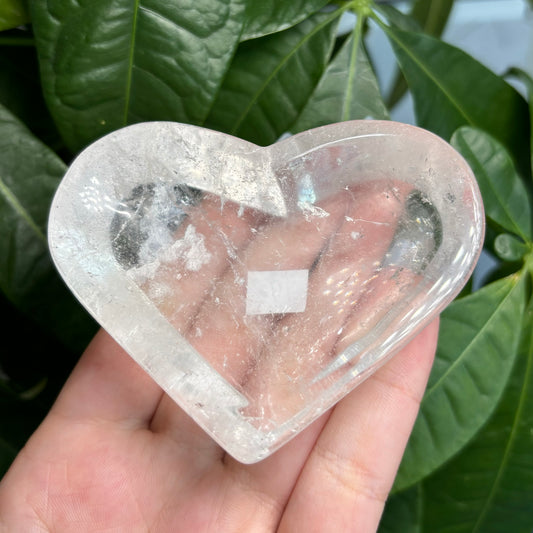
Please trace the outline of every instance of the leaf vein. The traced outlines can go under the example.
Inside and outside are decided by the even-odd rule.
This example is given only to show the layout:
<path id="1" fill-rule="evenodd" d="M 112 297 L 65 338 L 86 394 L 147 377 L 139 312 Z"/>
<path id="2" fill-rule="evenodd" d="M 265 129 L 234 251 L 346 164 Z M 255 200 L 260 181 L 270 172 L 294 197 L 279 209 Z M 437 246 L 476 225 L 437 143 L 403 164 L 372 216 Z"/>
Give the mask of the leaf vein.
<path id="1" fill-rule="evenodd" d="M 446 370 L 435 383 L 432 387 L 427 390 L 425 397 L 429 397 L 433 392 L 439 388 L 446 379 L 464 359 L 465 355 L 472 347 L 476 343 L 477 339 L 481 338 L 485 335 L 485 331 L 489 329 L 492 322 L 497 316 L 499 311 L 503 307 L 514 292 L 515 285 L 508 293 L 500 303 L 489 318 L 487 319 L 483 325 L 465 347 L 460 355 Z"/>
<path id="2" fill-rule="evenodd" d="M 133 76 L 133 68 L 135 53 L 135 49 L 137 26 L 138 15 L 140 8 L 140 0 L 134 0 L 132 30 L 130 44 L 130 49 L 128 59 L 126 85 L 124 106 L 123 125 L 128 125 L 129 109 L 131 96 Z"/>
<path id="3" fill-rule="evenodd" d="M 325 27 L 341 15 L 350 5 L 347 5 L 338 9 L 334 12 L 320 24 L 314 27 L 312 31 L 304 35 L 293 49 L 278 63 L 274 69 L 265 79 L 236 120 L 230 132 L 231 134 L 235 135 L 243 122 L 267 87 L 287 64 L 292 57 L 300 50 L 305 43 Z"/>
<path id="4" fill-rule="evenodd" d="M 509 461 L 512 446 L 517 437 L 518 428 L 526 402 L 525 398 L 529 392 L 529 388 L 533 379 L 533 342 L 530 341 L 530 346 L 528 356 L 528 361 L 522 387 L 520 394 L 517 408 L 515 412 L 508 441 L 505 448 L 498 470 L 489 494 L 477 519 L 471 533 L 475 533 L 479 531 L 483 521 L 488 512 L 490 504 L 493 500 L 506 468 Z"/>
<path id="5" fill-rule="evenodd" d="M 0 195 L 2 195 L 15 212 L 26 222 L 41 241 L 48 243 L 44 233 L 28 212 L 9 188 L 0 176 Z"/>
<path id="6" fill-rule="evenodd" d="M 445 96 L 463 117 L 468 124 L 475 125 L 475 121 L 471 119 L 467 112 L 445 87 L 444 85 L 440 83 L 431 70 L 427 68 L 421 60 L 407 47 L 403 43 L 392 31 L 388 31 L 386 30 L 391 30 L 379 20 L 379 23 L 392 38 L 396 43 L 411 59 L 420 69 L 435 85 Z"/>

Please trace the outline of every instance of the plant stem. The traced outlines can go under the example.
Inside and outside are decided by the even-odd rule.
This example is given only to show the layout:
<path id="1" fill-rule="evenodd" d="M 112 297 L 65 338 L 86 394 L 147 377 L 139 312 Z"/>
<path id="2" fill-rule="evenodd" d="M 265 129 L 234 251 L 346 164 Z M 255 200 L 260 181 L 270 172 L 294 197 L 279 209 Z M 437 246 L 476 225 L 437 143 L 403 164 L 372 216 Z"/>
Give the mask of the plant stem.
<path id="1" fill-rule="evenodd" d="M 351 10 L 355 12 L 359 20 L 359 17 L 365 18 L 371 15 L 373 11 L 374 1 L 372 0 L 351 0 L 349 3 Z"/>

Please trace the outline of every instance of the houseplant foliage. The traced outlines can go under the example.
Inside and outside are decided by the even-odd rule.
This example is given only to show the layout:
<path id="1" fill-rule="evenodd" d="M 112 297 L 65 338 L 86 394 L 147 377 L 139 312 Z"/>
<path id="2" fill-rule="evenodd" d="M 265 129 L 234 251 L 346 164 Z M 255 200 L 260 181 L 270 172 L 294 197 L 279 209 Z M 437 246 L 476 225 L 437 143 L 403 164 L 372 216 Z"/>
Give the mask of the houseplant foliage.
<path id="1" fill-rule="evenodd" d="M 474 293 L 470 284 L 443 314 L 437 357 L 419 415 L 380 527 L 383 532 L 532 532 L 533 523 L 533 367 L 533 302 L 530 295 L 533 266 L 531 135 L 532 99 L 523 97 L 508 81 L 512 77 L 533 93 L 533 82 L 523 71 L 495 74 L 460 50 L 437 38 L 452 7 L 453 0 L 415 0 L 410 16 L 372 0 L 353 0 L 331 4 L 326 0 L 174 0 L 110 0 L 103 2 L 64 0 L 9 0 L 0 4 L 0 302 L 4 322 L 0 366 L 0 466 L 3 472 L 44 415 L 96 326 L 60 282 L 47 252 L 46 223 L 52 195 L 73 156 L 105 133 L 132 123 L 151 120 L 170 120 L 206 126 L 267 146 L 283 135 L 346 119 L 388 119 L 390 110 L 380 92 L 371 60 L 378 61 L 364 45 L 367 30 L 385 32 L 402 72 L 388 101 L 396 102 L 406 87 L 412 94 L 418 124 L 448 140 L 462 153 L 476 174 L 484 199 L 488 227 L 485 250 L 498 259 L 498 268 Z M 350 14 L 354 22 L 348 31 L 339 31 L 339 21 Z"/>

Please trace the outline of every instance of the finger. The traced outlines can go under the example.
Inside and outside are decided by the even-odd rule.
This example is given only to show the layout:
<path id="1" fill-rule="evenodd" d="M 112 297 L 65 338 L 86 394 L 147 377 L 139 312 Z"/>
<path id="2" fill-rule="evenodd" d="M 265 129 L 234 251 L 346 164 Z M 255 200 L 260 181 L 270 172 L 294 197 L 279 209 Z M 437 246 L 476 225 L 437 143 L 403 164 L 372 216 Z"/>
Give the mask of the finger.
<path id="1" fill-rule="evenodd" d="M 252 408 L 255 407 L 264 419 L 265 429 L 270 429 L 289 419 L 323 392 L 331 383 L 331 379 L 324 383 L 316 383 L 316 378 L 346 346 L 341 341 L 354 329 L 365 323 L 369 309 L 380 306 L 380 300 L 372 299 L 369 306 L 364 304 L 364 296 L 376 280 L 386 286 L 380 266 L 393 237 L 399 218 L 403 212 L 406 189 L 390 195 L 382 184 L 359 192 L 345 214 L 343 223 L 331 240 L 329 249 L 323 253 L 310 279 L 306 312 L 288 315 L 279 322 L 276 335 L 272 339 L 246 384 L 250 396 L 261 398 L 261 403 L 247 410 L 248 415 L 253 416 Z M 366 327 L 361 333 L 369 331 Z M 343 370 L 346 374 L 346 364 Z"/>
<path id="2" fill-rule="evenodd" d="M 330 410 L 321 416 L 284 446 L 266 459 L 257 463 L 249 465 L 244 465 L 226 454 L 224 462 L 226 468 L 240 484 L 244 488 L 263 495 L 263 499 L 272 502 L 274 508 L 280 509 L 279 517 L 289 498 L 290 494 L 307 458 L 330 415 Z"/>
<path id="3" fill-rule="evenodd" d="M 193 331 L 198 331 L 202 334 L 189 337 L 191 343 L 210 363 L 214 368 L 232 384 L 240 386 L 244 374 L 255 362 L 264 345 L 269 342 L 279 315 L 272 314 L 250 315 L 246 313 L 246 280 L 249 271 L 256 271 L 309 269 L 331 236 L 339 225 L 349 198 L 348 194 L 342 194 L 325 202 L 322 206 L 329 216 L 313 219 L 277 220 L 262 229 L 244 250 L 221 279 L 209 300 L 204 303 L 194 322 Z"/>
<path id="4" fill-rule="evenodd" d="M 294 402 L 294 397 L 299 398 L 299 392 L 286 383 L 294 405 L 268 390 L 264 393 L 255 387 L 255 383 L 244 389 L 243 378 L 255 372 L 251 379 L 272 376 L 272 358 L 267 357 L 263 363 L 258 361 L 269 345 L 276 355 L 290 360 L 309 361 L 309 342 L 316 342 L 317 332 L 326 327 L 312 321 L 322 321 L 323 298 L 318 294 L 310 294 L 310 307 L 317 307 L 307 312 L 303 329 L 299 322 L 292 331 L 292 338 L 303 345 L 303 349 L 295 354 L 289 337 L 279 334 L 283 321 L 271 315 L 246 316 L 246 288 L 243 282 L 249 270 L 272 270 L 311 269 L 321 255 L 327 256 L 327 261 L 318 261 L 317 272 L 312 274 L 316 290 L 323 291 L 328 277 L 333 279 L 338 273 L 344 279 L 355 271 L 362 281 L 369 276 L 368 268 L 374 268 L 368 257 L 380 260 L 388 247 L 396 226 L 396 221 L 403 209 L 403 197 L 406 193 L 398 186 L 384 187 L 380 184 L 363 186 L 342 192 L 320 203 L 320 213 L 328 216 L 302 217 L 295 220 L 277 220 L 264 226 L 249 245 L 243 247 L 240 255 L 216 282 L 209 299 L 204 301 L 191 326 L 187 339 L 226 380 L 249 397 L 250 407 L 243 413 L 263 428 L 265 418 L 268 423 L 278 423 L 269 406 L 276 405 L 276 414 L 283 414 L 289 405 L 292 409 L 289 414 L 294 414 L 301 404 Z M 171 433 L 182 445 L 188 434 L 182 430 L 183 413 L 173 408 L 171 402 L 165 399 L 153 420 L 152 427 L 155 431 Z M 325 343 L 334 343 L 336 337 L 329 335 L 332 326 L 337 331 L 338 325 L 332 320 L 328 330 L 322 336 Z M 353 234 L 356 230 L 367 235 L 361 247 L 354 243 Z M 279 379 L 275 378 L 266 383 L 276 389 Z M 335 320 L 345 321 L 344 317 L 336 315 Z M 253 369 L 258 365 L 263 365 L 259 372 Z M 319 352 L 329 352 L 321 345 Z"/>
<path id="5" fill-rule="evenodd" d="M 114 342 L 104 331 L 100 331 L 89 346 L 65 386 L 54 408 L 54 412 L 77 419 L 90 418 L 108 421 L 147 425 L 151 420 L 162 396 L 162 390 L 131 357 Z M 202 203 L 202 209 L 190 210 L 189 225 L 182 225 L 177 231 L 176 239 L 183 238 L 188 226 L 194 227 L 209 239 L 207 244 L 213 252 L 213 262 L 200 272 L 192 268 L 182 268 L 182 282 L 175 275 L 180 272 L 179 264 L 171 267 L 165 259 L 158 261 L 153 274 L 147 277 L 150 267 L 131 268 L 128 273 L 168 318 L 177 322 L 176 326 L 183 329 L 202 303 L 200 297 L 220 270 L 225 268 L 226 257 L 221 250 L 237 249 L 248 239 L 250 231 L 250 218 L 256 215 L 250 211 L 240 214 L 232 203 L 221 208 L 220 203 L 207 196 Z"/>
<path id="6" fill-rule="evenodd" d="M 389 362 L 336 406 L 305 465 L 287 508 L 280 528 L 281 532 L 299 530 L 305 531 L 320 530 L 327 524 L 327 529 L 333 531 L 357 531 L 363 533 L 376 531 L 382 511 L 415 419 L 431 367 L 436 346 L 438 325 L 436 320 Z"/>
<path id="7" fill-rule="evenodd" d="M 146 373 L 104 330 L 100 330 L 87 348 L 65 385 L 52 410 L 53 413 L 78 421 L 90 419 L 123 424 L 134 427 L 147 425 L 162 395 L 161 389 Z"/>
<path id="8" fill-rule="evenodd" d="M 237 204 L 230 202 L 223 202 L 218 198 L 206 194 L 201 203 L 197 206 L 189 209 L 187 217 L 177 229 L 174 236 L 174 243 L 160 254 L 150 263 L 128 271 L 128 275 L 132 277 L 167 319 L 183 334 L 187 333 L 204 300 L 211 292 L 216 281 L 228 267 L 231 261 L 231 257 L 236 255 L 242 247 L 247 245 L 255 227 L 261 227 L 265 217 L 256 211 L 249 209 L 240 209 Z"/>
<path id="9" fill-rule="evenodd" d="M 188 216 L 175 233 L 174 253 L 167 251 L 159 255 L 154 272 L 145 267 L 129 273 L 172 325 L 188 340 L 194 339 L 201 330 L 193 325 L 196 316 L 213 290 L 218 280 L 229 267 L 232 258 L 248 245 L 254 231 L 265 222 L 265 217 L 254 210 L 241 208 L 236 204 L 206 194 L 200 204 L 188 210 Z M 163 395 L 150 423 L 150 428 L 153 432 L 171 437 L 178 443 L 181 450 L 204 450 L 204 457 L 221 456 L 220 449 L 170 397 Z"/>
<path id="10" fill-rule="evenodd" d="M 250 269 L 284 269 L 301 268 L 302 264 L 309 268 L 336 227 L 344 211 L 340 208 L 335 216 L 320 218 L 316 220 L 301 219 L 296 221 L 275 220 L 256 231 L 255 237 L 246 247 L 243 243 L 240 253 L 225 259 L 231 267 L 219 270 L 221 279 L 215 279 L 208 297 L 201 302 L 201 306 L 190 325 L 185 336 L 194 348 L 210 363 L 212 367 L 232 385 L 241 390 L 242 377 L 261 351 L 261 347 L 272 334 L 275 318 L 268 316 L 246 316 L 246 287 L 242 282 Z M 188 431 L 183 430 L 183 422 L 188 427 L 188 422 L 181 411 L 172 407 L 172 402 L 165 398 L 156 412 L 151 426 L 154 431 L 166 433 L 186 447 Z M 205 440 L 200 442 L 193 430 L 194 445 L 205 447 L 216 453 Z M 344 205 L 347 201 L 347 194 L 340 199 L 329 200 Z"/>

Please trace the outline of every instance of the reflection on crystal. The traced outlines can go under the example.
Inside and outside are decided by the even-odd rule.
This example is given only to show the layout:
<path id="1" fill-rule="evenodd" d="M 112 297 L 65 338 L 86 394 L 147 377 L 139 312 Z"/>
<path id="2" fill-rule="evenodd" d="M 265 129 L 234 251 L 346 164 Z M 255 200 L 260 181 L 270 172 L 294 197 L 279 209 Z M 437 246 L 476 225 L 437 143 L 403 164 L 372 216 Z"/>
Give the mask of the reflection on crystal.
<path id="1" fill-rule="evenodd" d="M 316 202 L 316 196 L 311 176 L 309 174 L 305 174 L 299 182 L 298 185 L 298 202 L 312 204 Z"/>
<path id="2" fill-rule="evenodd" d="M 294 136 L 268 148 L 256 148 L 231 137 L 190 126 L 165 123 L 135 125 L 105 138 L 78 158 L 58 191 L 49 225 L 52 253 L 65 278 L 88 308 L 164 389 L 236 458 L 253 463 L 275 450 L 371 373 L 431 319 L 456 294 L 472 269 L 483 239 L 482 208 L 473 176 L 461 158 L 446 143 L 417 129 L 388 122 L 343 123 Z"/>
<path id="3" fill-rule="evenodd" d="M 404 216 L 400 220 L 391 247 L 386 255 L 385 262 L 390 265 L 404 265 L 416 270 L 422 271 L 429 263 L 442 243 L 442 223 L 439 214 L 427 196 L 418 190 L 412 192 L 407 198 Z"/>
<path id="4" fill-rule="evenodd" d="M 187 215 L 187 209 L 196 204 L 201 196 L 201 192 L 183 185 L 174 186 L 163 184 L 149 183 L 135 187 L 127 198 L 123 199 L 115 209 L 116 213 L 111 224 L 111 235 L 114 254 L 118 261 L 127 268 L 140 264 L 145 264 L 153 260 L 161 249 L 168 247 L 172 241 L 172 235 Z"/>
<path id="5" fill-rule="evenodd" d="M 343 352 L 348 345 L 364 345 L 365 336 L 399 303 L 417 292 L 421 274 L 441 242 L 439 217 L 429 200 L 406 183 L 376 182 L 344 189 L 311 205 L 304 217 L 282 218 L 267 216 L 207 193 L 183 204 L 161 187 L 145 188 L 133 195 L 135 210 L 137 228 L 142 228 L 142 244 L 135 266 L 129 269 L 128 274 L 186 339 L 225 379 L 251 401 L 242 414 L 263 430 L 288 422 L 314 396 L 329 386 L 331 375 L 351 365 L 358 355 L 346 356 Z M 118 225 L 116 215 L 111 226 L 111 232 L 118 227 L 122 241 L 137 232 L 126 233 L 127 224 Z M 290 339 L 285 335 L 287 331 L 296 332 Z"/>

